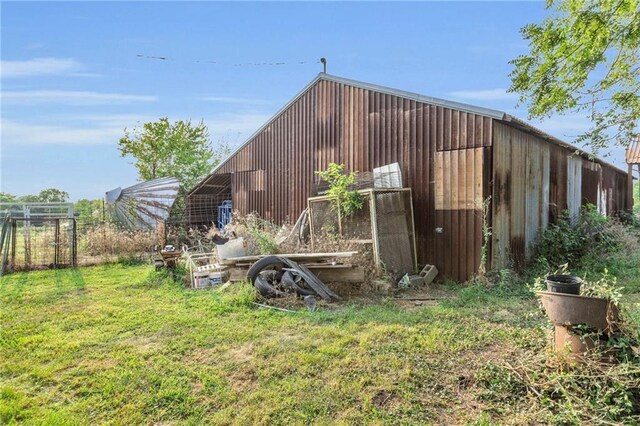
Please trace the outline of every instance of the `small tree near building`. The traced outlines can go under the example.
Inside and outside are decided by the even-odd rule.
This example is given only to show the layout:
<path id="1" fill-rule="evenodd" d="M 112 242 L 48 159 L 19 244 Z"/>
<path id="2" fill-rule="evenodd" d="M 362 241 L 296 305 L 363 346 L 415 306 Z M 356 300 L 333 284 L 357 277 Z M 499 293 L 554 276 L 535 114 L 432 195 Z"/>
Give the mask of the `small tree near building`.
<path id="1" fill-rule="evenodd" d="M 131 130 L 125 129 L 125 135 L 117 144 L 122 157 L 130 156 L 134 159 L 132 163 L 138 171 L 138 178 L 143 181 L 164 177 L 176 177 L 180 183 L 180 193 L 172 211 L 172 216 L 179 217 L 185 212 L 184 195 L 209 173 L 230 150 L 226 144 L 221 143 L 217 151 L 213 148 L 206 125 L 202 121 L 196 125 L 189 121 L 180 120 L 171 122 L 165 117 L 153 122 L 144 123 L 142 127 Z"/>

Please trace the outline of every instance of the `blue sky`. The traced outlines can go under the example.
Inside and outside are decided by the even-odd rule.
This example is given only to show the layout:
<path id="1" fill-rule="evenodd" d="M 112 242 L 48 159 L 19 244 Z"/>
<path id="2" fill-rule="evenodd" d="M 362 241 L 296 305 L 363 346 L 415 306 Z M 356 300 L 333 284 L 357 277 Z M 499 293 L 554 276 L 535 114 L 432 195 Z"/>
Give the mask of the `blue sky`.
<path id="1" fill-rule="evenodd" d="M 516 97 L 506 93 L 511 67 L 507 62 L 526 50 L 518 29 L 528 23 L 541 21 L 545 15 L 544 2 L 396 3 L 323 3 L 103 2 L 1 2 L 2 113 L 0 191 L 21 195 L 33 193 L 50 186 L 68 191 L 73 199 L 102 197 L 111 188 L 136 183 L 136 172 L 129 159 L 120 158 L 116 144 L 126 128 L 167 115 L 170 119 L 205 120 L 214 143 L 222 139 L 238 145 L 321 71 L 320 57 L 327 57 L 330 74 L 506 111 L 526 119 L 524 108 L 516 109 Z M 568 141 L 589 125 L 582 116 L 553 117 L 535 125 Z M 607 160 L 619 166 L 625 165 L 619 149 Z"/>

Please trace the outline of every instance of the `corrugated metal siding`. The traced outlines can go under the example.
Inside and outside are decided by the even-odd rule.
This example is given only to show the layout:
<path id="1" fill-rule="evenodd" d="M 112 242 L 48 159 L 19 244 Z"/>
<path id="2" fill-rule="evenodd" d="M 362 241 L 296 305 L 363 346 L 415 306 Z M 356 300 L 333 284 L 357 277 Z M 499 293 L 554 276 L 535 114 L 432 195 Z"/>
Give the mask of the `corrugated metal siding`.
<path id="1" fill-rule="evenodd" d="M 490 149 L 482 147 L 435 152 L 435 198 L 436 226 L 442 229 L 442 234 L 437 234 L 437 238 L 442 240 L 444 249 L 441 253 L 437 253 L 437 259 L 444 264 L 444 269 L 452 271 L 452 276 L 461 277 L 468 277 L 477 271 L 480 262 L 482 241 L 482 211 L 483 201 L 486 196 L 484 165 Z"/>
<path id="2" fill-rule="evenodd" d="M 490 147 L 492 139 L 492 119 L 484 116 L 463 112 L 335 82 L 320 80 L 277 117 L 242 149 L 218 169 L 215 173 L 235 173 L 233 179 L 234 207 L 244 214 L 254 211 L 273 221 L 295 220 L 306 205 L 315 171 L 325 169 L 330 162 L 343 163 L 348 170 L 365 171 L 393 162 L 400 163 L 405 185 L 413 189 L 418 258 L 418 264 L 434 263 L 444 275 L 457 279 L 466 279 L 479 265 L 481 240 L 481 218 L 475 209 L 436 211 L 434 193 L 436 177 L 433 165 L 436 151 L 453 151 L 448 155 L 450 170 L 443 175 L 451 197 L 467 199 L 453 188 L 469 189 L 471 184 L 486 187 L 486 182 L 478 183 L 483 175 L 476 163 L 480 151 L 465 149 Z M 248 176 L 241 173 L 264 170 L 264 196 L 252 193 Z M 435 234 L 436 225 L 446 230 L 444 234 Z M 484 155 L 490 155 L 490 148 L 483 148 Z M 459 166 L 465 169 L 464 178 L 459 171 Z"/>
<path id="3" fill-rule="evenodd" d="M 581 206 L 594 203 L 602 213 L 611 215 L 626 208 L 626 175 L 613 168 L 596 163 L 575 155 L 573 151 L 550 143 L 535 136 L 499 122 L 494 122 L 493 161 L 493 183 L 492 254 L 495 266 L 506 266 L 512 263 L 519 268 L 533 255 L 534 245 L 540 233 L 566 209 L 573 215 L 578 215 Z"/>

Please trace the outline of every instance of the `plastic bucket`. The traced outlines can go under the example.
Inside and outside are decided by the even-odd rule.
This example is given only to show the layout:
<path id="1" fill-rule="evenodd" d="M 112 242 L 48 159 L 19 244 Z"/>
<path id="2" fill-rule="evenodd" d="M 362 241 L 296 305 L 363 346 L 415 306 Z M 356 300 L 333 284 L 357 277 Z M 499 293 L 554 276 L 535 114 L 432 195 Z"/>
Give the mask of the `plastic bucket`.
<path id="1" fill-rule="evenodd" d="M 568 294 L 572 294 L 579 295 L 582 282 L 582 279 L 576 276 L 568 275 L 551 275 L 546 278 L 545 282 L 547 286 L 547 291 L 552 292 Z"/>
<path id="2" fill-rule="evenodd" d="M 210 286 L 209 271 L 194 271 L 193 274 L 194 284 L 194 288 L 205 288 Z"/>

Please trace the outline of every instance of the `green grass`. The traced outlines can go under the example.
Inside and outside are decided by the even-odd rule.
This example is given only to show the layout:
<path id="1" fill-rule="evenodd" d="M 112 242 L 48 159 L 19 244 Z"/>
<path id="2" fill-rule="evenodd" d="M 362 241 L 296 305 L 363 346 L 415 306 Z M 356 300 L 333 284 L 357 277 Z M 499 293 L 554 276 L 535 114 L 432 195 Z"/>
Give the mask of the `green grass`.
<path id="1" fill-rule="evenodd" d="M 254 308 L 252 288 L 239 283 L 223 291 L 191 291 L 145 265 L 111 265 L 98 267 L 11 274 L 0 279 L 0 424 L 309 424 L 485 424 L 531 422 L 532 418 L 517 417 L 520 409 L 533 404 L 523 396 L 527 391 L 507 376 L 500 363 L 520 359 L 523 353 L 543 354 L 550 344 L 550 327 L 531 295 L 505 277 L 501 286 L 493 287 L 448 285 L 451 297 L 435 305 L 400 309 L 390 298 L 374 305 L 342 305 L 334 309 L 292 314 Z M 621 280 L 623 285 L 636 290 L 640 274 L 627 273 Z M 538 409 L 549 414 L 543 403 Z"/>
<path id="2" fill-rule="evenodd" d="M 403 311 L 390 302 L 372 306 L 344 306 L 332 311 L 290 314 L 257 309 L 251 304 L 254 295 L 247 285 L 238 285 L 224 292 L 188 290 L 143 266 L 111 266 L 12 274 L 0 280 L 0 423 L 39 424 L 138 423 L 223 424 L 415 424 L 449 419 L 458 424 L 485 418 L 479 401 L 470 409 L 474 394 L 459 385 L 487 360 L 512 350 L 543 343 L 546 323 L 536 311 L 534 301 L 472 287 L 440 305 Z"/>

